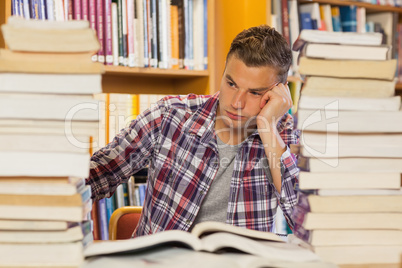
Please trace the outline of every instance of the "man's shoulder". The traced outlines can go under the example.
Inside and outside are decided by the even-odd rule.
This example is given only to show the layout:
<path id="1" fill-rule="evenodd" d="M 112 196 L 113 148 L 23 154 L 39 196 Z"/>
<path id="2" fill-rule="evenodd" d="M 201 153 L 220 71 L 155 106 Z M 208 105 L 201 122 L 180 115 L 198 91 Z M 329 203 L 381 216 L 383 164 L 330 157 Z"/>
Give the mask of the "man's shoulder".
<path id="1" fill-rule="evenodd" d="M 206 101 L 212 97 L 211 95 L 197 95 L 192 93 L 187 95 L 167 96 L 165 97 L 160 100 L 161 104 L 168 110 L 182 110 L 191 113 L 193 113 L 202 107 L 202 106 Z"/>

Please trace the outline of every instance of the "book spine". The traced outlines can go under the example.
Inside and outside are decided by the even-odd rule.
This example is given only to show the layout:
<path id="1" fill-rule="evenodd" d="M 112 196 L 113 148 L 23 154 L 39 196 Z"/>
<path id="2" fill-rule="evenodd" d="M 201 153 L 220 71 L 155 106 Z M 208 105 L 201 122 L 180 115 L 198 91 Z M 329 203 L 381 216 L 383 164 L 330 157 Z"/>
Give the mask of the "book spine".
<path id="1" fill-rule="evenodd" d="M 127 21 L 128 25 L 127 29 L 128 47 L 128 65 L 129 67 L 133 67 L 135 66 L 135 62 L 134 37 L 134 16 L 135 8 L 134 1 L 136 0 L 127 0 Z"/>
<path id="2" fill-rule="evenodd" d="M 113 61 L 113 65 L 117 66 L 118 64 L 119 66 L 119 46 L 118 27 L 118 9 L 117 4 L 116 2 L 112 2 L 111 6 L 112 16 L 112 37 Z"/>
<path id="3" fill-rule="evenodd" d="M 115 199 L 116 209 L 124 206 L 124 191 L 123 186 L 121 183 L 116 189 L 115 195 L 114 193 Z"/>
<path id="4" fill-rule="evenodd" d="M 339 7 L 340 11 L 340 15 L 342 28 L 342 31 L 347 32 L 356 32 L 357 30 L 357 7 L 355 6 L 341 6 Z"/>
<path id="5" fill-rule="evenodd" d="M 178 0 L 178 24 L 179 44 L 179 57 L 178 59 L 179 69 L 183 69 L 184 67 L 185 46 L 185 29 L 184 24 L 185 24 L 183 0 Z"/>
<path id="6" fill-rule="evenodd" d="M 168 44 L 167 29 L 166 29 L 168 24 L 167 22 L 167 18 L 166 1 L 162 0 L 160 0 L 159 3 L 158 9 L 159 9 L 158 15 L 159 41 L 159 49 L 160 53 L 159 62 L 159 68 L 163 68 L 164 69 L 168 68 L 168 64 L 167 59 L 168 53 L 167 48 Z"/>
<path id="7" fill-rule="evenodd" d="M 99 218 L 100 234 L 100 239 L 103 240 L 108 240 L 108 225 L 106 211 L 106 202 L 105 198 L 98 201 L 98 214 Z"/>
<path id="8" fill-rule="evenodd" d="M 65 0 L 65 8 L 67 13 L 66 16 L 67 20 L 73 20 L 73 0 Z"/>
<path id="9" fill-rule="evenodd" d="M 340 14 L 339 7 L 335 6 L 337 7 L 331 7 L 331 13 L 332 19 L 333 31 L 336 32 L 341 32 L 342 30 L 341 25 Z"/>
<path id="10" fill-rule="evenodd" d="M 43 0 L 39 0 L 39 19 L 42 20 L 46 20 L 45 4 L 45 1 Z M 19 0 L 21 1 L 23 0 Z"/>
<path id="11" fill-rule="evenodd" d="M 144 61 L 145 67 L 149 67 L 151 63 L 150 64 L 151 58 L 151 37 L 152 33 L 150 16 L 151 11 L 150 10 L 150 0 L 144 0 L 144 25 L 145 23 L 144 30 L 144 57 L 145 57 Z"/>
<path id="12" fill-rule="evenodd" d="M 282 10 L 282 34 L 288 43 L 289 45 L 290 43 L 290 39 L 289 20 L 289 16 L 288 1 L 286 0 L 281 0 Z"/>
<path id="13" fill-rule="evenodd" d="M 189 69 L 192 70 L 194 69 L 194 31 L 193 33 L 194 25 L 194 21 L 193 4 L 193 0 L 188 0 L 188 24 L 189 22 L 188 31 L 189 35 L 188 37 L 188 41 L 189 61 Z"/>
<path id="14" fill-rule="evenodd" d="M 151 12 L 150 16 L 151 15 L 150 19 L 151 23 L 151 57 L 150 66 L 154 68 L 158 68 L 158 50 L 159 52 L 158 43 L 158 28 L 157 7 L 157 1 L 155 0 L 151 0 L 150 2 Z"/>
<path id="15" fill-rule="evenodd" d="M 64 13 L 64 5 L 62 0 L 54 0 L 55 14 L 55 20 L 58 21 L 63 21 L 65 20 Z"/>
<path id="16" fill-rule="evenodd" d="M 112 65 L 113 63 L 113 58 L 112 31 L 112 23 L 111 4 L 111 0 L 104 0 L 104 12 L 105 18 L 104 22 L 105 38 L 105 42 L 104 46 L 105 50 L 105 61 L 106 65 Z"/>
<path id="17" fill-rule="evenodd" d="M 29 19 L 31 18 L 30 13 L 30 9 L 29 0 L 23 0 L 23 16 L 25 19 Z"/>
<path id="18" fill-rule="evenodd" d="M 55 19 L 55 11 L 54 0 L 47 0 L 46 3 L 46 9 L 47 19 L 51 21 L 54 21 Z"/>
<path id="19" fill-rule="evenodd" d="M 90 26 L 96 33 L 97 31 L 97 29 L 96 24 L 97 26 L 96 19 L 96 0 L 89 0 L 89 20 Z M 95 53 L 92 57 L 92 61 L 96 62 L 98 59 L 98 55 L 96 54 Z"/>
<path id="20" fill-rule="evenodd" d="M 110 221 L 110 219 L 113 212 L 114 211 L 113 206 L 113 197 L 109 197 L 111 198 L 105 198 L 106 217 L 106 221 L 108 224 Z M 109 223 L 108 225 L 109 228 Z"/>
<path id="21" fill-rule="evenodd" d="M 12 7 L 11 11 L 11 15 L 16 16 L 20 15 L 19 14 L 18 4 L 18 0 L 12 0 L 11 3 L 11 7 Z"/>
<path id="22" fill-rule="evenodd" d="M 179 55 L 179 36 L 178 15 L 178 6 L 173 4 L 170 6 L 171 14 L 171 64 L 171 68 L 174 69 L 179 69 L 179 65 L 178 61 Z"/>
<path id="23" fill-rule="evenodd" d="M 37 20 L 39 19 L 39 0 L 32 0 L 31 5 L 31 18 Z M 15 12 L 17 12 L 16 10 Z"/>
<path id="24" fill-rule="evenodd" d="M 119 53 L 119 65 L 123 66 L 124 64 L 123 39 L 123 28 L 122 30 L 123 24 L 123 14 L 122 16 L 123 8 L 122 6 L 123 4 L 122 0 L 117 0 L 118 21 L 118 35 Z"/>
<path id="25" fill-rule="evenodd" d="M 90 21 L 89 20 L 89 0 L 80 0 L 82 1 L 81 4 L 81 14 L 82 20 Z"/>
<path id="26" fill-rule="evenodd" d="M 73 10 L 73 19 L 76 20 L 80 20 L 82 19 L 81 12 L 81 0 L 72 0 L 74 1 Z"/>
<path id="27" fill-rule="evenodd" d="M 189 41 L 190 37 L 189 30 L 190 25 L 189 20 L 189 0 L 183 0 L 183 8 L 184 22 L 183 27 L 184 25 L 184 56 L 183 61 L 184 69 L 190 69 L 189 58 Z"/>
<path id="28" fill-rule="evenodd" d="M 98 201 L 97 201 L 93 203 L 91 213 L 92 224 L 92 228 L 93 236 L 94 240 L 100 240 L 100 232 L 98 212 Z"/>
<path id="29" fill-rule="evenodd" d="M 142 67 L 140 61 L 140 47 L 141 41 L 140 43 L 141 38 L 140 29 L 140 25 L 139 16 L 141 11 L 139 9 L 139 2 L 138 0 L 134 0 L 134 19 L 133 17 L 134 23 L 133 21 L 134 27 L 134 53 L 134 66 L 137 67 Z"/>
<path id="30" fill-rule="evenodd" d="M 123 50 L 123 64 L 124 66 L 128 66 L 128 48 L 127 27 L 127 0 L 122 0 L 122 34 L 123 40 L 122 38 Z"/>
<path id="31" fill-rule="evenodd" d="M 137 19 L 136 38 L 136 43 L 138 43 L 138 52 L 135 52 L 138 59 L 138 67 L 144 67 L 144 4 L 143 0 L 136 0 Z"/>
<path id="32" fill-rule="evenodd" d="M 204 70 L 207 70 L 208 68 L 208 0 L 203 0 L 203 12 L 204 18 L 203 22 L 204 30 L 203 28 L 204 40 L 204 53 L 203 58 Z"/>
<path id="33" fill-rule="evenodd" d="M 105 63 L 105 59 L 104 40 L 104 27 L 103 29 L 104 23 L 103 24 L 104 16 L 104 11 L 103 9 L 105 0 L 96 0 L 96 14 L 97 24 L 96 22 L 97 27 L 97 31 L 98 39 L 100 44 L 100 48 L 98 51 L 98 62 L 103 63 Z"/>
<path id="34" fill-rule="evenodd" d="M 127 183 L 123 183 L 122 186 L 123 184 L 124 201 L 124 206 L 129 206 L 128 188 L 128 187 Z"/>
<path id="35" fill-rule="evenodd" d="M 140 184 L 139 187 L 139 196 L 140 206 L 143 206 L 144 204 L 146 189 L 146 184 Z"/>

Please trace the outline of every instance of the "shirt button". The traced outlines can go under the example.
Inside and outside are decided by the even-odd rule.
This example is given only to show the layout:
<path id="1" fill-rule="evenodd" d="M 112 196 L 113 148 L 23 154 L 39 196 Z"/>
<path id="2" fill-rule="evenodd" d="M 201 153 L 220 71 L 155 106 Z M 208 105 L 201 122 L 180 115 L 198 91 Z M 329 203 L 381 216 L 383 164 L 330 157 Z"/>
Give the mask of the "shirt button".
<path id="1" fill-rule="evenodd" d="M 191 221 L 190 220 L 186 220 L 186 224 L 190 225 L 191 223 Z"/>
<path id="2" fill-rule="evenodd" d="M 201 193 L 203 195 L 207 194 L 206 193 L 206 191 L 202 190 Z"/>
<path id="3" fill-rule="evenodd" d="M 283 197 L 280 198 L 280 203 L 282 204 L 286 202 L 286 199 Z"/>

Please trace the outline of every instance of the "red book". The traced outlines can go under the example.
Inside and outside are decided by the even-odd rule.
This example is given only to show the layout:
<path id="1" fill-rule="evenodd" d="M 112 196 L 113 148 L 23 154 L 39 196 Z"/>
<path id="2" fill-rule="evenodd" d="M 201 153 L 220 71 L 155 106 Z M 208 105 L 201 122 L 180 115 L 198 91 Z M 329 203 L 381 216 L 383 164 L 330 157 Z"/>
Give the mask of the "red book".
<path id="1" fill-rule="evenodd" d="M 82 19 L 81 8 L 81 0 L 73 0 L 73 19 L 76 20 L 80 20 Z"/>
<path id="2" fill-rule="evenodd" d="M 82 20 L 86 20 L 89 21 L 89 0 L 81 0 L 81 14 Z"/>
<path id="3" fill-rule="evenodd" d="M 288 0 L 281 0 L 282 8 L 282 33 L 283 37 L 287 40 L 288 44 L 290 44 L 290 39 L 289 20 L 289 13 L 288 4 Z"/>
<path id="4" fill-rule="evenodd" d="M 91 216 L 93 224 L 93 234 L 94 240 L 100 240 L 100 232 L 99 228 L 98 213 L 98 203 L 97 201 L 93 203 L 92 207 Z"/>
<path id="5" fill-rule="evenodd" d="M 104 8 L 104 42 L 105 60 L 105 64 L 108 65 L 112 65 L 113 63 L 112 39 L 112 26 L 111 5 L 111 0 L 104 0 L 105 5 Z"/>
<path id="6" fill-rule="evenodd" d="M 104 22 L 103 24 L 104 16 L 104 4 L 105 0 L 96 0 L 96 27 L 98 39 L 100 44 L 100 48 L 98 51 L 98 62 L 103 63 L 105 63 L 105 59 L 104 40 Z"/>

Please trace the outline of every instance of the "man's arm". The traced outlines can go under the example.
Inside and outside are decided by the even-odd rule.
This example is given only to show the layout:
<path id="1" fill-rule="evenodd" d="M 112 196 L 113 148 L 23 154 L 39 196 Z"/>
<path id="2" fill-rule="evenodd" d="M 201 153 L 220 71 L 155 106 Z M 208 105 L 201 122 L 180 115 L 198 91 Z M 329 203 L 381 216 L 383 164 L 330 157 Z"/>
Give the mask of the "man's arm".
<path id="1" fill-rule="evenodd" d="M 119 185 L 125 182 L 135 173 L 147 165 L 149 159 L 153 152 L 155 143 L 160 132 L 160 128 L 164 107 L 160 101 L 156 106 L 146 111 L 131 122 L 130 126 L 124 129 L 105 147 L 94 153 L 95 154 L 91 157 L 90 174 L 86 180 L 86 184 L 91 185 L 92 191 L 92 198 L 96 200 L 111 196 Z"/>

